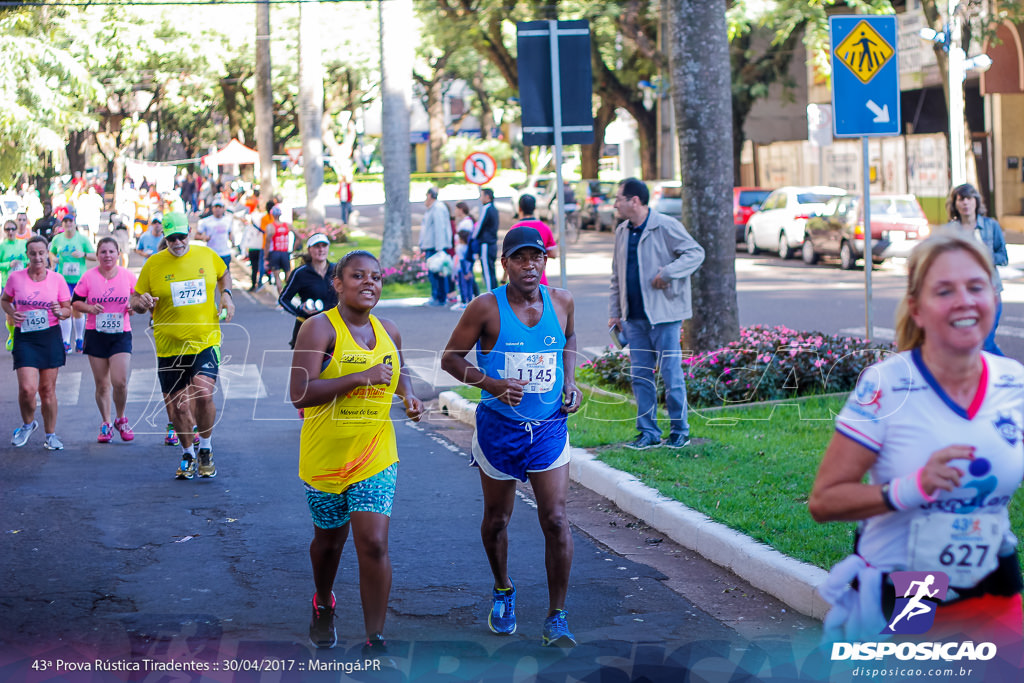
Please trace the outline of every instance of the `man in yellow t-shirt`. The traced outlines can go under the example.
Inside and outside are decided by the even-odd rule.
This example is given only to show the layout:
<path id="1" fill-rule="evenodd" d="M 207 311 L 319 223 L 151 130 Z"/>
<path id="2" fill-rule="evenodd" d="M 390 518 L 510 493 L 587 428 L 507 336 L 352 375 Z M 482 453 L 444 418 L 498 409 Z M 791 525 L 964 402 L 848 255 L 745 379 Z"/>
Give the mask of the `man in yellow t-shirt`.
<path id="1" fill-rule="evenodd" d="M 213 398 L 220 360 L 221 333 L 218 317 L 223 310 L 225 322 L 232 320 L 234 309 L 230 288 L 231 276 L 223 260 L 206 246 L 189 244 L 189 225 L 183 213 L 171 213 L 164 217 L 163 232 L 168 248 L 149 257 L 140 272 L 130 304 L 137 313 L 152 312 L 158 363 L 158 378 L 183 454 L 176 475 L 177 479 L 191 479 L 197 474 L 205 478 L 217 476 L 212 454 L 212 429 L 217 415 Z M 198 425 L 200 439 L 198 455 L 193 453 L 192 425 Z"/>

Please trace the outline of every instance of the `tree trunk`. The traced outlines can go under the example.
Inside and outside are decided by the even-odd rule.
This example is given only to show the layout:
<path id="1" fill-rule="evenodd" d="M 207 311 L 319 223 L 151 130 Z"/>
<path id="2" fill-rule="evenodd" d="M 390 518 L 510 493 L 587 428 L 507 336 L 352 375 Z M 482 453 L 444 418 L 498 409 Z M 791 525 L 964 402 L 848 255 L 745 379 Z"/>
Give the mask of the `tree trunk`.
<path id="1" fill-rule="evenodd" d="M 86 146 L 92 135 L 91 131 L 85 130 L 69 131 L 66 147 L 66 151 L 69 162 L 69 170 L 72 174 L 77 171 L 84 175 L 86 167 Z"/>
<path id="2" fill-rule="evenodd" d="M 742 186 L 741 174 L 742 164 L 741 159 L 745 136 L 744 128 L 746 119 L 751 109 L 751 104 L 747 98 L 743 98 L 742 103 L 735 95 L 732 100 L 732 143 L 733 165 L 733 180 L 734 186 Z"/>
<path id="3" fill-rule="evenodd" d="M 382 267 L 393 267 L 399 262 L 402 251 L 409 249 L 411 238 L 410 189 L 409 185 L 410 167 L 410 140 L 409 115 L 412 98 L 412 81 L 413 47 L 408 37 L 411 33 L 413 13 L 412 0 L 378 0 L 378 14 L 380 22 L 380 59 L 382 67 L 382 159 L 384 170 L 385 203 L 384 208 L 385 220 L 381 254 Z"/>
<path id="4" fill-rule="evenodd" d="M 103 157 L 106 164 L 106 181 L 104 187 L 104 192 L 109 193 L 113 196 L 115 192 L 115 159 Z M 116 202 L 114 205 L 116 211 Z"/>
<path id="5" fill-rule="evenodd" d="M 239 137 L 238 133 L 241 129 L 241 113 L 238 108 L 236 92 L 237 87 L 233 78 L 222 78 L 220 84 L 223 97 L 223 104 L 227 121 L 227 129 L 230 137 Z"/>
<path id="6" fill-rule="evenodd" d="M 481 139 L 486 140 L 491 137 L 491 131 L 494 126 L 494 118 L 493 109 L 490 103 L 490 98 L 487 92 L 484 82 L 482 69 L 478 69 L 474 74 L 472 80 L 472 88 L 477 97 L 480 107 L 480 133 Z"/>
<path id="7" fill-rule="evenodd" d="M 272 157 L 274 144 L 273 129 L 273 108 L 271 84 L 270 31 L 270 8 L 268 0 L 261 0 L 256 4 L 255 81 L 256 80 L 254 110 L 256 125 L 256 145 L 260 161 L 260 209 L 264 209 L 267 203 L 274 195 L 275 168 Z"/>
<path id="8" fill-rule="evenodd" d="M 435 71 L 433 75 L 433 80 L 426 84 L 428 124 L 429 128 L 429 138 L 428 142 L 429 154 L 429 169 L 434 172 L 443 172 L 448 170 L 447 160 L 443 156 L 442 149 L 447 139 L 446 120 L 444 109 L 444 100 L 445 88 L 441 72 Z"/>
<path id="9" fill-rule="evenodd" d="M 614 106 L 602 100 L 597 113 L 594 118 L 594 143 L 587 145 L 581 145 L 581 176 L 586 179 L 595 179 L 599 177 L 601 151 L 603 147 L 604 133 L 614 116 Z"/>
<path id="10" fill-rule="evenodd" d="M 644 116 L 638 116 L 634 113 L 637 125 L 639 153 L 641 162 L 642 173 L 645 178 L 658 178 L 657 157 L 657 120 L 655 111 L 643 110 Z"/>
<path id="11" fill-rule="evenodd" d="M 731 212 L 733 177 L 732 156 L 721 152 L 732 147 L 731 85 L 725 3 L 705 0 L 672 0 L 672 28 L 670 50 L 673 98 L 679 135 L 681 173 L 683 185 L 682 223 L 705 250 L 705 264 L 693 275 L 692 300 L 694 316 L 686 325 L 689 344 L 696 352 L 718 348 L 739 337 L 738 309 L 734 258 L 736 249 Z"/>
<path id="12" fill-rule="evenodd" d="M 300 133 L 302 144 L 303 167 L 306 186 L 306 230 L 322 229 L 324 225 L 324 203 L 320 195 L 324 177 L 321 125 L 323 114 L 323 69 L 321 57 L 319 34 L 320 28 L 320 2 L 308 2 L 299 5 L 300 33 L 299 69 L 300 87 Z"/>

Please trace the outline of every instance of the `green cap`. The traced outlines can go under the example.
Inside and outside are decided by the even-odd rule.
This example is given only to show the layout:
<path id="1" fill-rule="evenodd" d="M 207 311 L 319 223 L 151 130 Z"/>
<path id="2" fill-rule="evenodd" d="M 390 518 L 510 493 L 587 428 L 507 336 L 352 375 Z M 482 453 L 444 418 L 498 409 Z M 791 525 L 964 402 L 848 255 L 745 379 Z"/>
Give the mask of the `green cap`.
<path id="1" fill-rule="evenodd" d="M 188 234 L 190 230 L 187 218 L 184 213 L 178 212 L 164 214 L 163 221 L 163 235 L 166 236 L 178 234 Z"/>

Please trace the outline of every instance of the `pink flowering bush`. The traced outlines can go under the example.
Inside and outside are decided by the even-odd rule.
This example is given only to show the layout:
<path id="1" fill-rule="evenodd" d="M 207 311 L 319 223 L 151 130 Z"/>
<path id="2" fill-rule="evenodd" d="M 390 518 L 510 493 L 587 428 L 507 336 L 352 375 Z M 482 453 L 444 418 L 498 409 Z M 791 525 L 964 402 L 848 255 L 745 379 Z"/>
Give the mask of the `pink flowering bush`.
<path id="1" fill-rule="evenodd" d="M 304 221 L 296 221 L 293 227 L 301 239 L 304 244 L 307 239 L 314 234 L 321 233 L 328 237 L 331 243 L 340 243 L 348 241 L 347 228 L 342 224 L 331 221 L 322 226 L 313 226 L 307 227 Z"/>
<path id="2" fill-rule="evenodd" d="M 740 339 L 719 349 L 683 358 L 688 399 L 691 405 L 705 407 L 779 399 L 852 390 L 861 371 L 895 349 L 889 343 L 815 332 L 801 332 L 781 326 L 772 327 L 757 325 L 741 329 Z M 629 353 L 612 351 L 581 366 L 581 378 L 621 390 L 630 391 Z M 663 394 L 659 376 L 659 395 Z"/>
<path id="3" fill-rule="evenodd" d="M 428 275 L 427 265 L 421 253 L 415 256 L 403 256 L 399 262 L 395 267 L 384 268 L 383 273 L 383 285 L 401 283 L 415 283 L 427 279 Z"/>

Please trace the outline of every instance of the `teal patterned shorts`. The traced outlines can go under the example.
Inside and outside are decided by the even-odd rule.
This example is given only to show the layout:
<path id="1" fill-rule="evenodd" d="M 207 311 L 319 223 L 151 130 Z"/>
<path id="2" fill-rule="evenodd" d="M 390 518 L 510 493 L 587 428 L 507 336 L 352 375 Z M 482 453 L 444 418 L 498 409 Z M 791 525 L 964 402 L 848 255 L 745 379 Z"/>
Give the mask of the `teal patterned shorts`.
<path id="1" fill-rule="evenodd" d="M 315 526 L 322 529 L 332 529 L 342 527 L 349 523 L 351 512 L 374 512 L 390 517 L 396 485 L 398 463 L 393 463 L 389 467 L 367 479 L 354 483 L 341 493 L 331 493 L 318 490 L 304 482 L 307 502 Z"/>

